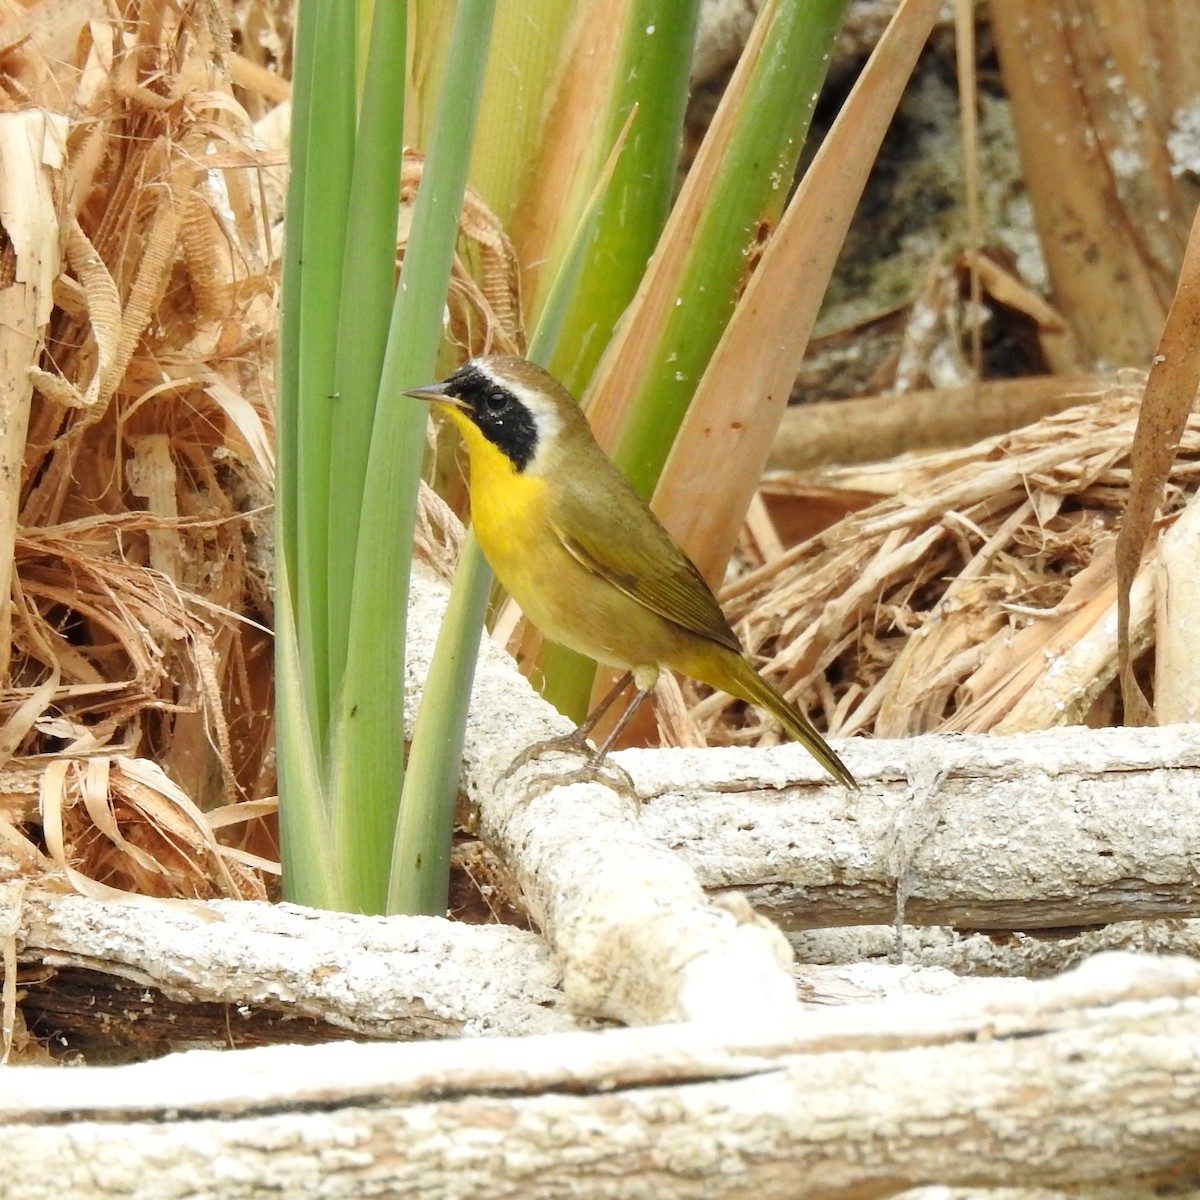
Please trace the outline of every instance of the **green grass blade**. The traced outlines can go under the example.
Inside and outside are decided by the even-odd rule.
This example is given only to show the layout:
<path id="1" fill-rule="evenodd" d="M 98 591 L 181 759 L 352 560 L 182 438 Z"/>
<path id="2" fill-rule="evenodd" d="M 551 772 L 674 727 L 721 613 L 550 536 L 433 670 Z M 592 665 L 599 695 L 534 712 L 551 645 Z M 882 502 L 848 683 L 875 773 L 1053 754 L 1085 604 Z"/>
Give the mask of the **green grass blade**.
<path id="1" fill-rule="evenodd" d="M 571 248 L 581 259 L 578 269 L 571 273 L 572 303 L 559 319 L 547 311 L 547 317 L 562 324 L 561 335 L 553 338 L 555 350 L 546 366 L 577 396 L 582 395 L 616 323 L 634 295 L 664 224 L 676 175 L 698 6 L 673 0 L 634 0 L 630 7 L 609 115 L 611 135 L 632 115 L 629 136 L 604 197 L 603 206 L 591 222 L 592 234 L 584 256 L 576 239 Z M 586 714 L 596 667 L 593 661 L 560 645 L 546 645 L 540 658 L 543 697 L 577 721 Z M 560 270 L 552 287 L 559 289 L 567 273 Z"/>
<path id="2" fill-rule="evenodd" d="M 465 543 L 431 663 L 415 727 L 392 856 L 387 907 L 389 913 L 445 915 L 448 902 L 450 855 L 467 711 L 492 575 L 472 535 Z"/>
<path id="3" fill-rule="evenodd" d="M 314 100 L 307 105 L 311 124 L 294 135 L 307 139 L 307 159 L 302 179 L 291 183 L 305 214 L 299 228 L 301 267 L 298 342 L 281 353 L 298 357 L 298 379 L 295 453 L 299 470 L 296 503 L 297 552 L 292 579 L 297 588 L 297 631 L 305 688 L 304 695 L 318 746 L 324 743 L 329 720 L 331 684 L 327 652 L 328 608 L 327 565 L 331 422 L 335 380 L 335 347 L 345 239 L 345 226 L 352 174 L 356 104 L 354 70 L 356 33 L 353 7 L 336 0 L 318 0 L 317 55 L 308 84 L 314 89 Z"/>
<path id="4" fill-rule="evenodd" d="M 580 7 L 579 0 L 558 0 L 554 3 L 501 4 L 496 12 L 477 135 L 470 171 L 471 184 L 505 227 L 510 229 L 515 207 L 520 203 L 522 186 L 533 167 L 537 141 L 542 135 L 551 101 L 550 91 L 566 35 Z"/>
<path id="5" fill-rule="evenodd" d="M 714 583 L 722 578 L 752 498 L 758 488 L 814 324 L 843 244 L 884 138 L 938 15 L 940 0 L 904 0 L 876 46 L 806 172 L 746 288 L 697 389 L 655 493 L 655 510 L 672 513 L 671 530 L 704 576 Z"/>
<path id="6" fill-rule="evenodd" d="M 337 331 L 335 398 L 332 402 L 328 586 L 330 679 L 339 681 L 344 673 L 363 489 L 380 380 L 386 350 L 394 290 L 397 220 L 402 162 L 406 42 L 406 6 L 399 4 L 376 5 L 356 143 Z"/>
<path id="7" fill-rule="evenodd" d="M 321 761 L 302 700 L 303 690 L 293 608 L 293 588 L 286 576 L 286 556 L 280 555 L 277 562 L 276 637 L 276 727 L 280 805 L 279 818 L 283 895 L 286 900 L 324 908 L 337 907 L 338 891 L 330 857 L 322 851 L 329 841 L 329 826 L 325 805 Z"/>
<path id="8" fill-rule="evenodd" d="M 625 26 L 608 116 L 597 142 L 604 154 L 633 112 L 628 139 L 609 185 L 574 296 L 548 368 L 577 396 L 581 395 L 611 337 L 613 328 L 633 297 L 667 217 L 675 182 L 698 13 L 698 0 L 633 0 Z"/>
<path id="9" fill-rule="evenodd" d="M 613 447 L 612 458 L 642 494 L 649 498 L 666 461 L 695 388 L 736 304 L 756 238 L 779 219 L 845 5 L 845 0 L 774 1 L 765 5 L 738 72 L 673 212 L 651 265 L 597 376 L 587 411 L 602 443 Z M 577 720 L 588 710 L 594 667 L 581 657 L 555 645 L 540 657 L 546 698 Z"/>
<path id="10" fill-rule="evenodd" d="M 322 441 L 333 377 L 333 327 L 330 302 L 339 287 L 354 108 L 353 10 L 335 0 L 304 0 L 298 10 L 293 95 L 293 125 L 277 390 L 277 708 L 284 892 L 290 899 L 313 900 L 332 895 L 322 867 L 310 850 L 329 841 L 322 765 L 328 708 L 325 606 L 325 496 L 328 485 L 328 444 Z"/>
<path id="11" fill-rule="evenodd" d="M 442 329 L 444 305 L 486 59 L 493 6 L 490 0 L 459 0 L 438 108 L 399 286 L 396 295 L 367 468 L 357 554 L 345 681 L 336 709 L 331 788 L 336 799 L 334 850 L 338 862 L 356 873 L 347 907 L 382 912 L 387 901 L 389 864 L 403 776 L 403 702 L 402 671 L 409 561 L 426 411 L 401 399 L 402 388 L 430 381 Z"/>
<path id="12" fill-rule="evenodd" d="M 464 545 L 433 655 L 413 737 L 392 860 L 388 912 L 444 914 L 449 885 L 449 857 L 465 730 L 477 652 L 491 590 L 492 574 L 474 537 L 469 535 Z M 547 362 L 573 297 L 625 137 L 622 130 L 565 254 L 529 346 L 528 357 L 537 362 Z"/>
<path id="13" fill-rule="evenodd" d="M 813 107 L 845 5 L 845 0 L 772 0 L 761 9 L 755 31 L 676 206 L 646 278 L 597 379 L 588 410 L 603 443 L 614 447 L 613 458 L 642 495 L 650 496 L 693 392 L 739 296 L 756 244 L 777 221 L 792 180 Z"/>

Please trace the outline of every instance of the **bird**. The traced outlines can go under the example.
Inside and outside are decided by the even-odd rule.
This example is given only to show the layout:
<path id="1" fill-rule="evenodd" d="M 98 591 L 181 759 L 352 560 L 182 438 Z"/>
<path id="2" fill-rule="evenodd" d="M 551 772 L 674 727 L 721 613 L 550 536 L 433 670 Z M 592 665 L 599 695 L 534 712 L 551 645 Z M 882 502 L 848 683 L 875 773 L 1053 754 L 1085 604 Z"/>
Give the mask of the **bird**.
<path id="1" fill-rule="evenodd" d="M 808 720 L 754 669 L 705 579 L 595 440 L 583 411 L 569 391 L 546 370 L 525 358 L 488 354 L 468 360 L 440 383 L 405 390 L 405 395 L 431 403 L 460 433 L 468 454 L 471 521 L 481 549 L 500 582 L 543 635 L 601 663 L 624 669 L 628 674 L 570 736 L 579 746 L 632 678 L 638 691 L 596 754 L 598 764 L 639 705 L 653 690 L 663 668 L 676 671 L 766 710 L 842 785 L 857 790 L 855 778 Z"/>

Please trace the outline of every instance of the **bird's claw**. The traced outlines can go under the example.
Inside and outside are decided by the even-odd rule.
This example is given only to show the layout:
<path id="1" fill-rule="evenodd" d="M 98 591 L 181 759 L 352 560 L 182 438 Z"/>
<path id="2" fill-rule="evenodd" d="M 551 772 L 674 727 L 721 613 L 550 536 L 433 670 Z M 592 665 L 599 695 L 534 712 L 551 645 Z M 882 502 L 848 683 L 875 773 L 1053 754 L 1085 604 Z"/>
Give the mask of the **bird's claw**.
<path id="1" fill-rule="evenodd" d="M 517 755 L 497 778 L 497 783 L 503 783 L 524 766 L 548 752 L 575 753 L 585 756 L 590 760 L 594 758 L 595 752 L 585 738 L 576 730 L 568 734 L 535 742 Z"/>
<path id="2" fill-rule="evenodd" d="M 600 782 L 629 799 L 640 809 L 641 803 L 631 776 L 624 768 L 607 759 L 606 754 L 598 754 L 585 739 L 574 731 L 569 734 L 535 743 L 520 753 L 498 777 L 497 783 L 505 782 L 522 767 L 551 751 L 583 755 L 587 761 L 576 769 L 567 771 L 539 772 L 531 778 L 526 796 L 531 797 L 535 786 L 542 790 L 584 782 Z"/>

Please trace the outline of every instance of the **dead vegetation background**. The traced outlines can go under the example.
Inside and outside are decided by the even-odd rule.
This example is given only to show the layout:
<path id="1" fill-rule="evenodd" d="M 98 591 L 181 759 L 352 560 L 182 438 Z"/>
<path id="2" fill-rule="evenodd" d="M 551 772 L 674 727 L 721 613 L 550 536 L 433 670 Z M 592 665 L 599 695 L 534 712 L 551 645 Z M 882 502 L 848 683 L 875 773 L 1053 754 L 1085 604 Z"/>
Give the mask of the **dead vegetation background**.
<path id="1" fill-rule="evenodd" d="M 1 278 L 10 285 L 0 341 L 13 389 L 5 401 L 1 585 L 12 595 L 11 636 L 1 640 L 4 767 L 0 775 L 0 873 L 43 876 L 96 895 L 117 887 L 159 896 L 268 896 L 274 868 L 270 600 L 271 385 L 278 282 L 281 105 L 287 94 L 290 3 L 280 0 L 9 1 L 0 11 L 0 123 L 5 149 Z M 961 207 L 929 227 L 873 238 L 884 300 L 855 286 L 855 310 L 830 308 L 802 381 L 805 394 L 859 394 L 823 427 L 824 467 L 802 458 L 826 413 L 800 406 L 789 414 L 774 472 L 753 509 L 724 599 L 748 646 L 788 695 L 834 733 L 891 736 L 938 730 L 1009 730 L 1121 720 L 1113 634 L 1116 592 L 1112 542 L 1131 484 L 1130 448 L 1143 384 L 1179 274 L 1195 199 L 1193 131 L 1200 93 L 1200 22 L 1185 0 L 1153 6 L 1009 0 L 978 12 L 980 108 L 1011 112 L 1010 151 L 1035 250 L 1014 251 L 1009 230 L 972 232 Z M 998 152 L 932 151 L 910 110 L 859 218 L 868 244 L 904 180 L 919 213 L 937 210 L 911 176 L 924 161 L 957 187 L 982 188 Z M 670 741 L 767 741 L 777 734 L 721 696 L 699 696 L 685 684 L 660 698 L 660 723 Z M 1141 676 L 1150 687 L 1158 542 L 1151 544 L 1134 590 L 1133 626 Z M 1195 495 L 1200 426 L 1191 423 L 1171 473 L 1161 523 L 1168 523 Z M 935 39 L 925 73 L 954 93 L 948 28 Z M 42 254 L 43 295 L 28 280 L 26 246 Z M 25 175 L 8 167 L 24 146 Z"/>
<path id="2" fill-rule="evenodd" d="M 3 416 L 11 469 L 2 477 L 7 530 L 2 583 L 14 602 L 2 653 L 5 767 L 0 778 L 0 858 L 6 872 L 47 873 L 94 895 L 113 887 L 155 895 L 265 897 L 274 851 L 263 802 L 273 795 L 270 612 L 271 379 L 277 284 L 273 231 L 261 205 L 263 168 L 282 159 L 258 153 L 249 114 L 231 92 L 234 27 L 223 3 L 164 3 L 73 3 L 8 4 L 0 30 L 5 258 L 25 309 L 0 330 L 11 389 Z M 29 267 L 39 254 L 49 287 L 39 296 Z"/>

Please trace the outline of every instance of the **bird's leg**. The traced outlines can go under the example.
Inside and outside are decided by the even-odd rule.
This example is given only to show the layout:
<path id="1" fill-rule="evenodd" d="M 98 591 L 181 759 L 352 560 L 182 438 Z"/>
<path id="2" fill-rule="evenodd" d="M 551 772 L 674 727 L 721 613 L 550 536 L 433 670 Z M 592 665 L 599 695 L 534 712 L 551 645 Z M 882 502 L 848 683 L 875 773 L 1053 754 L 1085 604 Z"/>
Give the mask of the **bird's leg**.
<path id="1" fill-rule="evenodd" d="M 611 689 L 568 737 L 577 742 L 581 748 L 585 747 L 588 736 L 621 695 L 633 681 L 633 671 L 626 671 Z M 597 752 L 597 760 L 607 752 L 616 736 L 623 729 L 629 718 L 631 712 L 627 709 L 622 715 L 614 729 L 607 737 L 601 750 Z M 635 708 L 641 701 L 636 695 L 631 703 Z"/>
<path id="2" fill-rule="evenodd" d="M 624 713 L 614 732 L 607 737 L 601 750 L 593 754 L 590 750 L 587 740 L 589 734 L 633 680 L 633 672 L 626 672 L 581 723 L 568 734 L 534 743 L 518 754 L 501 775 L 499 781 L 507 779 L 521 767 L 550 750 L 571 751 L 587 754 L 594 765 L 599 762 L 607 752 L 616 733 L 620 732 L 629 717 Z"/>
<path id="3" fill-rule="evenodd" d="M 627 706 L 595 753 L 590 764 L 594 768 L 599 767 L 620 736 L 654 688 L 638 688 Z M 605 701 L 609 706 L 626 687 L 632 675 L 628 673 L 621 682 L 619 691 L 614 690 Z M 590 716 L 588 719 L 594 726 L 595 722 Z"/>

